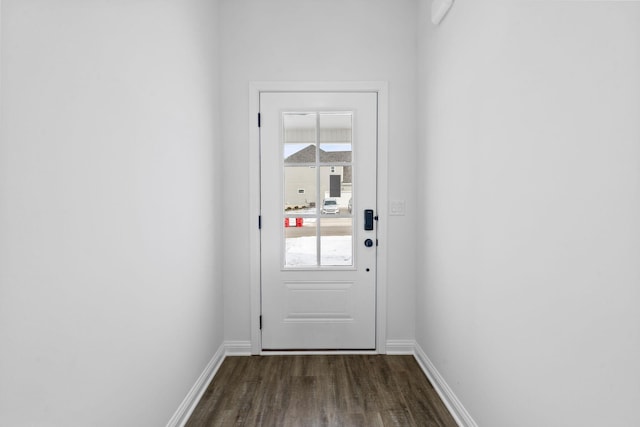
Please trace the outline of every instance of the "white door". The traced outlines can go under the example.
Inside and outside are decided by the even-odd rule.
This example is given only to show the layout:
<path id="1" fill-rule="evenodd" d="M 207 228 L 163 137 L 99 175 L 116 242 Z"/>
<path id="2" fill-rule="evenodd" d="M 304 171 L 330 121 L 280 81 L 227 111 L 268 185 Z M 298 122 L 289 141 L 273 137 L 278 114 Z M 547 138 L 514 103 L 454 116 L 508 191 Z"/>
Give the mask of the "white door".
<path id="1" fill-rule="evenodd" d="M 377 93 L 280 93 L 260 93 L 261 195 L 261 277 L 262 350 L 293 350 L 376 349 L 376 222 L 377 138 Z"/>

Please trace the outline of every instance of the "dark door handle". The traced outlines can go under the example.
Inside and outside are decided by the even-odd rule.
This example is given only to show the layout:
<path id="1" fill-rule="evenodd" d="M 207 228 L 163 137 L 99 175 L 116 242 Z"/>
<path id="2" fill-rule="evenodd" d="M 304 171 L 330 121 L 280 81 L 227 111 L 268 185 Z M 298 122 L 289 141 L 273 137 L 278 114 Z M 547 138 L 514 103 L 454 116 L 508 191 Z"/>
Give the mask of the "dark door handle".
<path id="1" fill-rule="evenodd" d="M 371 239 L 366 239 L 364 243 L 366 247 L 372 247 L 373 245 L 373 240 Z"/>

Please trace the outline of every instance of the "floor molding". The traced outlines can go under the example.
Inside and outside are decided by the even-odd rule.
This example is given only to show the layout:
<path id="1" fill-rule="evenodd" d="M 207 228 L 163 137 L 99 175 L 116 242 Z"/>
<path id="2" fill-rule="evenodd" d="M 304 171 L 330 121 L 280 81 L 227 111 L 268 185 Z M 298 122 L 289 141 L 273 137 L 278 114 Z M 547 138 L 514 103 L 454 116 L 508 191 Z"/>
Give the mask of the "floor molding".
<path id="1" fill-rule="evenodd" d="M 418 343 L 414 343 L 414 356 L 420 366 L 449 411 L 460 427 L 478 427 L 477 424 L 466 410 L 460 401 L 451 389 Z"/>
<path id="2" fill-rule="evenodd" d="M 251 356 L 251 341 L 225 341 L 224 345 L 226 354 L 228 356 Z"/>
<path id="3" fill-rule="evenodd" d="M 183 427 L 186 423 L 215 375 L 226 356 L 225 347 L 224 342 L 216 352 L 207 365 L 172 417 L 167 424 L 167 427 Z"/>
<path id="4" fill-rule="evenodd" d="M 386 354 L 393 355 L 414 355 L 415 351 L 415 346 L 416 344 L 415 340 L 388 340 L 386 343 Z"/>

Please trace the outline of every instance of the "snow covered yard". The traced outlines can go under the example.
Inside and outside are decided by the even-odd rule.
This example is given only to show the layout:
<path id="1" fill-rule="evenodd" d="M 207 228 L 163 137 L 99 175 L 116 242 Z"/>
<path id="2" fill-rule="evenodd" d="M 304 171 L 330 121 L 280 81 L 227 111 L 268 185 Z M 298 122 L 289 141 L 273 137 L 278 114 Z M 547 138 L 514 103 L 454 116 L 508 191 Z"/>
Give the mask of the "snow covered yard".
<path id="1" fill-rule="evenodd" d="M 286 261 L 286 266 L 290 267 L 317 266 L 317 257 L 316 236 L 304 236 L 306 237 L 287 238 L 285 247 Z M 321 239 L 321 265 L 338 266 L 352 265 L 352 241 L 351 236 L 323 236 Z"/>

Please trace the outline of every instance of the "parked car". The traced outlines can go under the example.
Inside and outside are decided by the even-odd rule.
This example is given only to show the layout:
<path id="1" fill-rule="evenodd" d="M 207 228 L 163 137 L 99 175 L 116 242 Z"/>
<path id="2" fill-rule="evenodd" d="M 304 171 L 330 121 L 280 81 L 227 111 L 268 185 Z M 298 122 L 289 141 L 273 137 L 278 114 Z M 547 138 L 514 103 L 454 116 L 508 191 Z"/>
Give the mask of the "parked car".
<path id="1" fill-rule="evenodd" d="M 336 200 L 334 199 L 323 199 L 321 211 L 322 214 L 338 214 L 339 212 L 339 208 Z"/>

